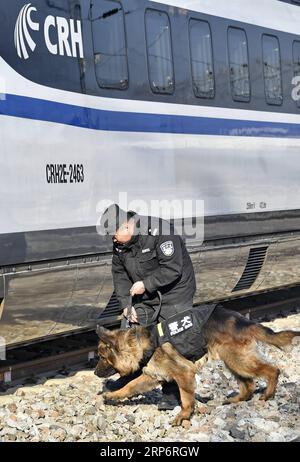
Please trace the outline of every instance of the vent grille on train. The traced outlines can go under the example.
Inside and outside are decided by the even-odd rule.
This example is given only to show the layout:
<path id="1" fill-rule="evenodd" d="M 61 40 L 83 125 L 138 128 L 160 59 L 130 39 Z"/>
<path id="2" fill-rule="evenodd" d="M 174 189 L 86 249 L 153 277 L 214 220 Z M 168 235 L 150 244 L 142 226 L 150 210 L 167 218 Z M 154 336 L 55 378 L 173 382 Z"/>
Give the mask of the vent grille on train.
<path id="1" fill-rule="evenodd" d="M 262 247 L 254 248 L 250 249 L 248 260 L 246 266 L 242 275 L 240 279 L 237 284 L 232 291 L 232 292 L 249 289 L 253 284 L 257 278 L 261 270 L 264 263 L 268 247 Z"/>
<path id="2" fill-rule="evenodd" d="M 115 293 L 113 293 L 105 309 L 102 313 L 100 317 L 100 319 L 102 319 L 116 317 L 120 316 L 122 312 L 120 305 L 116 296 Z"/>

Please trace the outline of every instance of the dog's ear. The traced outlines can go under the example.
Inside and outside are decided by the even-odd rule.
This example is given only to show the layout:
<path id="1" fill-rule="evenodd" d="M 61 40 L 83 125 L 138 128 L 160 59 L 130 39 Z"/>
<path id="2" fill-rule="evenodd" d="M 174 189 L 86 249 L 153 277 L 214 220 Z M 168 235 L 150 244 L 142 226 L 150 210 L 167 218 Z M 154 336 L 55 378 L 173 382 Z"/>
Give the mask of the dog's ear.
<path id="1" fill-rule="evenodd" d="M 112 332 L 102 326 L 97 325 L 96 332 L 100 340 L 104 341 L 103 342 L 112 346 L 114 343 L 114 336 Z"/>

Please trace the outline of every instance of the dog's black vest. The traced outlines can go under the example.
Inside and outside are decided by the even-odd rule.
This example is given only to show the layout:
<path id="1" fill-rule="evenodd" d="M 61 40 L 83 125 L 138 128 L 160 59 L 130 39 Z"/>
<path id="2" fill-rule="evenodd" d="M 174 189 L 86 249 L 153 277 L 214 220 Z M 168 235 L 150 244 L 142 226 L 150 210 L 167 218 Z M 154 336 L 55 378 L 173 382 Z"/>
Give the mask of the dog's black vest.
<path id="1" fill-rule="evenodd" d="M 171 343 L 180 354 L 189 360 L 194 361 L 199 360 L 207 351 L 206 342 L 203 336 L 203 327 L 218 304 L 207 304 L 187 309 L 157 324 L 146 327 L 150 334 L 152 346 L 144 355 L 143 360 L 144 365 L 149 362 L 156 348 L 167 342 Z"/>

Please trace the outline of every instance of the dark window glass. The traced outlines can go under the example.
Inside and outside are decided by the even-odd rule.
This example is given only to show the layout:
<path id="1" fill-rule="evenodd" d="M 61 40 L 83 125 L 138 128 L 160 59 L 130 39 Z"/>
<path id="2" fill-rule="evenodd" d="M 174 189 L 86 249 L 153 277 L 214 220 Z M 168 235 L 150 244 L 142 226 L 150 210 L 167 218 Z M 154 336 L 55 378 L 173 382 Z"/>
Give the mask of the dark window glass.
<path id="1" fill-rule="evenodd" d="M 229 58 L 230 74 L 231 90 L 233 99 L 239 101 L 250 101 L 250 80 L 249 69 L 248 46 L 246 32 L 242 29 L 234 28 L 230 27 L 228 30 L 228 42 Z"/>
<path id="2" fill-rule="evenodd" d="M 298 79 L 293 80 L 293 85 L 297 85 L 293 91 L 292 94 L 293 99 L 296 101 L 298 107 L 300 107 L 300 94 L 299 90 L 295 91 L 295 90 L 299 88 L 300 70 L 300 42 L 298 41 L 294 41 L 293 44 L 293 71 L 294 77 L 298 77 Z"/>
<path id="3" fill-rule="evenodd" d="M 123 10 L 120 3 L 116 1 L 106 0 L 92 3 L 91 10 L 92 29 L 94 48 L 94 58 L 97 81 L 100 87 L 105 88 L 126 89 L 128 86 L 128 74 L 127 53 L 125 32 L 124 15 Z"/>
<path id="4" fill-rule="evenodd" d="M 300 76 L 300 42 L 298 41 L 294 41 L 293 44 L 293 58 L 294 72 L 294 76 Z"/>
<path id="5" fill-rule="evenodd" d="M 279 41 L 277 37 L 268 35 L 263 35 L 263 66 L 265 86 L 265 90 L 266 100 L 268 104 L 274 104 L 281 105 L 283 100 L 282 89 L 281 64 Z"/>
<path id="6" fill-rule="evenodd" d="M 169 18 L 166 13 L 154 10 L 146 10 L 146 31 L 147 51 L 149 76 L 150 84 L 153 92 L 171 94 L 174 90 L 174 77 L 172 51 L 171 35 Z"/>
<path id="7" fill-rule="evenodd" d="M 191 19 L 189 25 L 190 45 L 192 73 L 193 87 L 195 96 L 203 98 L 214 98 L 215 94 L 215 87 L 213 63 L 212 43 L 210 26 L 207 22 Z"/>

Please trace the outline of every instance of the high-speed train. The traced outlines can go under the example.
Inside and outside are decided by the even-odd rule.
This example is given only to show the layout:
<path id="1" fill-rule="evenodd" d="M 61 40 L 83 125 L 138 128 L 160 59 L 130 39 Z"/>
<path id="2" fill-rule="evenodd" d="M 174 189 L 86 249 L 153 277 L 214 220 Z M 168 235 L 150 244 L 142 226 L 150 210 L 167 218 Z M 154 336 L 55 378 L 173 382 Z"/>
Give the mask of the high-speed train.
<path id="1" fill-rule="evenodd" d="M 0 0 L 0 335 L 8 346 L 91 328 L 98 322 L 114 325 L 120 314 L 118 304 L 114 302 L 111 274 L 111 241 L 98 234 L 99 205 L 104 200 L 118 202 L 121 193 L 127 193 L 127 200 L 202 200 L 204 205 L 204 241 L 192 238 L 186 240 L 194 264 L 197 281 L 195 303 L 233 298 L 300 283 L 300 2 L 272 0 L 151 0 Z"/>

